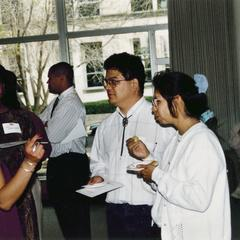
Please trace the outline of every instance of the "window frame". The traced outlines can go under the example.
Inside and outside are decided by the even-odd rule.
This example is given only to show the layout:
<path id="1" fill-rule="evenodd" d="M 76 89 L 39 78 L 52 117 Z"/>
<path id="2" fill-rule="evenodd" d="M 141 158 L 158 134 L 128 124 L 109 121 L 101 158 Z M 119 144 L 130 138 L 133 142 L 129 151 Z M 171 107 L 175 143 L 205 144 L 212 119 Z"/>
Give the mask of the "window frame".
<path id="1" fill-rule="evenodd" d="M 155 32 L 160 30 L 164 30 L 168 29 L 168 23 L 159 24 L 144 26 L 143 25 L 139 26 L 123 27 L 113 28 L 109 28 L 93 30 L 88 30 L 73 32 L 67 32 L 67 25 L 65 9 L 65 0 L 56 0 L 56 11 L 57 17 L 56 19 L 58 27 L 58 33 L 54 33 L 50 34 L 29 36 L 6 38 L 0 39 L 0 45 L 21 43 L 34 42 L 46 41 L 57 40 L 59 41 L 60 59 L 62 61 L 70 62 L 69 45 L 68 41 L 71 39 L 76 38 L 86 37 L 103 36 L 118 34 L 132 33 L 143 32 L 148 32 L 149 45 L 151 66 L 151 71 L 152 77 L 157 70 L 159 65 L 169 64 L 170 61 L 169 58 L 157 58 L 156 53 L 156 45 Z M 103 88 L 101 87 L 95 87 L 98 88 Z"/>

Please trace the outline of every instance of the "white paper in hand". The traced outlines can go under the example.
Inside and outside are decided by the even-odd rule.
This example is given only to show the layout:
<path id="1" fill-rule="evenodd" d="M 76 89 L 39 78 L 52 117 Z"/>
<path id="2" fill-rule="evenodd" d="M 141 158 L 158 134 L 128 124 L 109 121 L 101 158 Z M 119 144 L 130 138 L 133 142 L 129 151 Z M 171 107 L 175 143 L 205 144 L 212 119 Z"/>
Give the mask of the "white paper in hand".
<path id="1" fill-rule="evenodd" d="M 84 185 L 81 187 L 86 188 L 88 189 L 101 187 L 106 185 L 108 183 L 104 181 L 103 182 L 92 184 Z"/>
<path id="2" fill-rule="evenodd" d="M 107 192 L 114 190 L 118 188 L 123 187 L 123 184 L 116 182 L 103 182 L 101 187 L 100 183 L 101 184 L 100 182 L 97 187 L 88 187 L 91 185 L 84 185 L 82 189 L 77 190 L 76 192 L 84 195 L 90 197 L 94 197 L 104 193 Z M 93 186 L 98 184 L 94 184 L 90 186 Z"/>

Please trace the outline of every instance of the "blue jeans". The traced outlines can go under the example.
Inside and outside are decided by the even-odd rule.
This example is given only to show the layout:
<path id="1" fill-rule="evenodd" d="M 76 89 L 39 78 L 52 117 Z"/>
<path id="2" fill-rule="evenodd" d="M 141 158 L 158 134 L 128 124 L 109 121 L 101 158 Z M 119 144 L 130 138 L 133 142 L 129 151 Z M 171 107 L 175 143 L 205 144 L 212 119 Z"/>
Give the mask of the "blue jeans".
<path id="1" fill-rule="evenodd" d="M 107 203 L 106 209 L 107 213 L 108 235 L 109 239 L 160 239 L 160 229 L 155 225 L 151 226 L 152 219 L 151 216 L 151 210 L 152 206 L 144 205 L 140 205 L 118 204 L 111 204 Z"/>

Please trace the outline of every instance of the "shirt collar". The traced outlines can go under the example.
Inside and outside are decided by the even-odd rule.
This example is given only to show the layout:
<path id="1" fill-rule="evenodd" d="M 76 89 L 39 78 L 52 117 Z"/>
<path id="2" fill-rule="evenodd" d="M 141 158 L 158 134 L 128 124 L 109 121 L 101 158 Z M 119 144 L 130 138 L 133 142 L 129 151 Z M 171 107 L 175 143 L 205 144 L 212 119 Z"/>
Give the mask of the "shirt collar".
<path id="1" fill-rule="evenodd" d="M 134 114 L 135 112 L 144 101 L 146 99 L 142 96 L 129 110 L 127 113 L 127 116 L 125 117 L 129 117 L 129 116 Z M 123 117 L 124 115 L 117 106 L 117 110 Z"/>
<path id="2" fill-rule="evenodd" d="M 64 91 L 58 96 L 59 100 L 68 95 L 74 92 L 75 90 L 76 89 L 72 86 L 70 87 Z"/>

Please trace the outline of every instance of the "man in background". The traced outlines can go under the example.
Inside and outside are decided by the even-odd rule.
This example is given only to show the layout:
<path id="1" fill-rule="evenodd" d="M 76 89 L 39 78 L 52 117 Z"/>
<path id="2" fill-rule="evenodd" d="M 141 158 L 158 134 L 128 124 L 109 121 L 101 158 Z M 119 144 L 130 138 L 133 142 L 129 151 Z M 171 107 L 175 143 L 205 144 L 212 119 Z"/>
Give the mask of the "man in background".
<path id="1" fill-rule="evenodd" d="M 84 125 L 86 113 L 85 108 L 81 100 L 75 90 L 73 81 L 74 77 L 72 66 L 64 62 L 60 62 L 50 67 L 48 74 L 48 84 L 49 92 L 58 95 L 46 108 L 40 117 L 45 125 L 47 134 L 52 146 L 52 152 L 48 161 L 47 172 L 47 187 L 50 200 L 55 209 L 58 220 L 64 236 L 67 239 L 73 239 L 90 238 L 90 222 L 88 201 L 81 195 L 75 192 L 81 185 L 86 184 L 89 178 L 89 161 L 85 151 L 86 135 Z"/>

